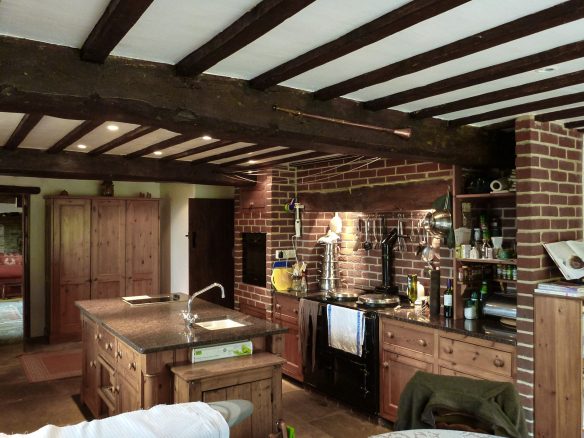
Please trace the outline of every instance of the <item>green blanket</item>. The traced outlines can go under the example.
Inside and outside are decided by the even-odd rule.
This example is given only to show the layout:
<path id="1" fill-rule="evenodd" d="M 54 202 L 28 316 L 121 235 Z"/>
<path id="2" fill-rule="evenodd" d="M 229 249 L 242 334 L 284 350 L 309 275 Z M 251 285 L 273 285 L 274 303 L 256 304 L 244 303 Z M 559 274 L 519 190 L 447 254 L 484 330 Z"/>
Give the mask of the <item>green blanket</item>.
<path id="1" fill-rule="evenodd" d="M 510 383 L 481 380 L 452 376 L 442 376 L 421 372 L 417 372 L 404 389 L 399 400 L 398 417 L 393 430 L 402 430 L 435 428 L 437 417 L 447 412 L 469 414 L 481 423 L 489 426 L 490 432 L 498 436 L 517 438 L 527 437 L 527 429 L 518 394 L 514 386 Z"/>

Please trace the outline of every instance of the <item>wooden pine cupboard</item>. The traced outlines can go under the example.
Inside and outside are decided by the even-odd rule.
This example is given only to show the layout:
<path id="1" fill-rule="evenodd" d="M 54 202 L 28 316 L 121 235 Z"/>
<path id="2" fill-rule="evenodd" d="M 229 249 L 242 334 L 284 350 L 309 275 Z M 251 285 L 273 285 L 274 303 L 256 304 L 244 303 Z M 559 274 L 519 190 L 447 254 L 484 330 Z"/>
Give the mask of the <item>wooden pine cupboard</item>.
<path id="1" fill-rule="evenodd" d="M 47 239 L 46 243 L 47 283 L 47 305 L 48 336 L 51 343 L 80 340 L 81 336 L 81 323 L 79 312 L 74 303 L 78 300 L 109 298 L 131 295 L 159 294 L 159 204 L 158 199 L 55 196 L 46 198 L 46 211 Z"/>
<path id="2" fill-rule="evenodd" d="M 283 294 L 274 293 L 274 302 L 273 321 L 288 329 L 288 332 L 284 334 L 284 350 L 282 355 L 286 362 L 282 367 L 282 372 L 287 375 L 301 382 L 303 381 L 303 375 L 301 353 L 299 345 L 299 329 L 298 325 L 299 307 L 299 299 L 295 296 L 286 296 Z"/>

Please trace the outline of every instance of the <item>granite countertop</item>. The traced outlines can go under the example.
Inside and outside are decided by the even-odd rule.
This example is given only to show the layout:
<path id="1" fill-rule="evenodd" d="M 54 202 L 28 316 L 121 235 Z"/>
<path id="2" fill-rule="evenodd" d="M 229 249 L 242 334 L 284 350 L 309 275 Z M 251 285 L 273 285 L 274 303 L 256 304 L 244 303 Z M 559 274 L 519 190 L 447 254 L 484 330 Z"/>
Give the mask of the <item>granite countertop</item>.
<path id="1" fill-rule="evenodd" d="M 159 351 L 232 342 L 282 333 L 288 330 L 280 325 L 198 299 L 194 299 L 192 308 L 202 321 L 227 317 L 246 325 L 240 327 L 218 330 L 208 330 L 198 326 L 187 329 L 180 312 L 188 307 L 186 301 L 175 301 L 135 305 L 131 305 L 119 298 L 97 300 L 77 301 L 76 304 L 84 314 L 102 325 L 123 341 L 140 353 L 150 353 Z"/>

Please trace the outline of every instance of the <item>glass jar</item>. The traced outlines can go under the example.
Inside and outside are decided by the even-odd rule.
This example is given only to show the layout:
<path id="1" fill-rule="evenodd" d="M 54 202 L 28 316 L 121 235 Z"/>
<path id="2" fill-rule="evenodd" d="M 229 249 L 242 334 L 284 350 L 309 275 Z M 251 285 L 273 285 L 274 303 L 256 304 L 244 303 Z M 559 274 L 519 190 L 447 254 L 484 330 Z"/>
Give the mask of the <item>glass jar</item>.
<path id="1" fill-rule="evenodd" d="M 464 317 L 469 320 L 473 320 L 478 318 L 478 313 L 476 304 L 475 300 L 471 299 L 467 299 L 465 302 L 464 313 Z"/>

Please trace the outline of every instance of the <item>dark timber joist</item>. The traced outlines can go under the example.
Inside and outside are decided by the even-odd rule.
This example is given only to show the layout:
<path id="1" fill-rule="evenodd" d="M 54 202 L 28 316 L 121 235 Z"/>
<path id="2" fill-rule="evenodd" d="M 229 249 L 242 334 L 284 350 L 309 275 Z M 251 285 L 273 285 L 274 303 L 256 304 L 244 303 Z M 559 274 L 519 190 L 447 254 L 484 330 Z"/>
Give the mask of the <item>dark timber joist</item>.
<path id="1" fill-rule="evenodd" d="M 315 1 L 316 0 L 263 0 L 253 8 L 224 30 L 202 46 L 185 57 L 176 66 L 177 72 L 182 75 L 196 75 L 205 71 L 225 58 L 231 55 L 276 27 L 287 19 Z"/>
<path id="2" fill-rule="evenodd" d="M 288 149 L 279 149 L 279 150 L 267 152 L 248 157 L 243 158 L 236 160 L 231 161 L 221 164 L 221 166 L 226 166 L 230 167 L 246 163 L 250 161 L 263 160 L 267 159 L 280 157 L 284 155 L 288 155 L 300 152 Z M 290 157 L 290 159 L 295 159 L 296 157 L 295 155 L 294 157 Z M 302 155 L 298 155 L 299 158 Z"/>
<path id="3" fill-rule="evenodd" d="M 423 86 L 418 87 L 372 100 L 365 102 L 364 107 L 370 110 L 378 110 L 391 107 L 472 86 L 552 65 L 573 60 L 584 56 L 584 41 L 576 42 L 524 57 L 452 77 Z"/>
<path id="4" fill-rule="evenodd" d="M 4 146 L 3 149 L 7 149 L 10 150 L 18 148 L 19 145 L 34 128 L 42 118 L 44 116 L 41 114 L 25 114 L 17 126 Z"/>
<path id="5" fill-rule="evenodd" d="M 566 109 L 540 114 L 535 116 L 535 120 L 543 122 L 546 122 L 559 120 L 584 116 L 584 106 Z"/>
<path id="6" fill-rule="evenodd" d="M 143 156 L 148 155 L 156 151 L 161 151 L 171 147 L 194 139 L 199 137 L 199 135 L 186 135 L 182 134 L 177 136 L 167 139 L 134 152 L 124 155 L 125 158 L 135 158 Z"/>
<path id="7" fill-rule="evenodd" d="M 148 126 L 139 126 L 131 131 L 124 134 L 114 139 L 109 142 L 94 149 L 87 153 L 90 155 L 100 155 L 124 144 L 134 140 L 150 133 L 157 130 L 157 128 Z"/>
<path id="8" fill-rule="evenodd" d="M 412 112 L 410 115 L 414 118 L 425 118 L 448 113 L 486 105 L 545 92 L 584 83 L 584 70 L 558 76 L 551 78 L 495 91 L 435 106 Z"/>
<path id="9" fill-rule="evenodd" d="M 565 123 L 564 125 L 565 127 L 570 129 L 575 128 L 584 127 L 584 118 L 583 120 L 579 120 Z"/>
<path id="10" fill-rule="evenodd" d="M 58 154 L 47 154 L 38 150 L 30 149 L 2 150 L 0 152 L 0 174 L 20 176 L 29 176 L 53 178 L 105 180 L 171 182 L 218 185 L 234 185 L 233 179 L 229 178 L 216 166 L 209 165 L 193 166 L 189 163 L 177 162 L 167 162 L 160 160 L 148 158 L 139 158 L 132 160 L 128 160 L 121 156 L 111 155 L 105 155 L 97 157 L 82 153 L 65 151 Z"/>
<path id="11" fill-rule="evenodd" d="M 484 50 L 563 24 L 584 18 L 584 2 L 580 0 L 572 0 L 526 16 L 443 46 L 394 63 L 318 90 L 314 95 L 318 100 L 328 100 L 370 86 L 412 73 Z"/>
<path id="12" fill-rule="evenodd" d="M 0 185 L 0 193 L 3 194 L 39 194 L 41 191 L 40 187 L 20 186 L 14 186 Z"/>
<path id="13" fill-rule="evenodd" d="M 110 53 L 134 25 L 154 0 L 111 0 L 105 11 L 85 41 L 81 50 L 81 58 L 86 61 L 90 61 L 99 63 L 103 63 Z"/>
<path id="14" fill-rule="evenodd" d="M 253 145 L 244 147 L 235 150 L 222 153 L 211 156 L 190 161 L 192 165 L 204 163 L 226 159 L 239 156 L 245 154 L 250 154 L 256 152 L 261 151 L 270 147 L 265 145 Z"/>
<path id="15" fill-rule="evenodd" d="M 220 141 L 216 141 L 212 143 L 196 147 L 171 155 L 162 158 L 162 160 L 177 160 L 181 158 L 214 150 L 234 143 L 230 140 L 222 140 Z"/>
<path id="16" fill-rule="evenodd" d="M 103 120 L 87 120 L 82 123 L 45 151 L 51 153 L 55 153 L 60 152 L 67 147 L 80 139 L 88 133 L 92 131 L 103 123 Z"/>
<path id="17" fill-rule="evenodd" d="M 390 110 L 374 112 L 363 110 L 357 102 L 339 98 L 331 102 L 316 102 L 309 93 L 277 86 L 265 92 L 251 89 L 244 81 L 202 74 L 194 78 L 175 76 L 173 66 L 112 57 L 102 65 L 80 61 L 75 49 L 0 36 L 0 59 L 8 60 L 0 70 L 0 111 L 49 114 L 56 117 L 86 120 L 100 118 L 141 125 L 154 124 L 158 127 L 182 134 L 192 134 L 204 129 L 216 138 L 258 144 L 272 144 L 299 150 L 311 150 L 332 154 L 428 160 L 452 164 L 488 166 L 498 161 L 496 157 L 509 145 L 497 133 L 471 127 L 449 129 L 446 122 L 438 120 L 413 120 L 407 114 Z M 305 119 L 272 110 L 273 105 L 358 123 L 390 128 L 411 127 L 413 136 L 407 141 L 390 133 L 364 129 L 358 127 Z"/>
<path id="18" fill-rule="evenodd" d="M 252 79 L 249 84 L 255 88 L 263 90 L 319 66 L 385 38 L 407 28 L 468 2 L 470 0 L 422 0 L 410 2 L 338 38 L 301 55 L 266 72 Z"/>
<path id="19" fill-rule="evenodd" d="M 528 113 L 548 108 L 552 108 L 582 102 L 584 102 L 584 92 L 560 96 L 508 107 L 483 113 L 460 118 L 448 121 L 451 126 L 458 126 L 506 117 Z"/>

